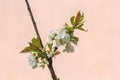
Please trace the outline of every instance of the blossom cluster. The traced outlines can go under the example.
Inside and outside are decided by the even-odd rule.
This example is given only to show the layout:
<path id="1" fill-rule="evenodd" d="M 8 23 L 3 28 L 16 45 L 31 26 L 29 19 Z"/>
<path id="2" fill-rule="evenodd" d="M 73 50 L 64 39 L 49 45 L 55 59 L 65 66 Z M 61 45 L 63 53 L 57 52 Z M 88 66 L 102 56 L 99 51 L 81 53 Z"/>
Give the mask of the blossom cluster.
<path id="1" fill-rule="evenodd" d="M 46 64 L 47 66 L 49 63 L 48 59 L 54 57 L 62 52 L 58 51 L 60 50 L 59 49 L 61 46 L 64 47 L 62 51 L 63 52 L 72 53 L 74 52 L 74 45 L 78 45 L 77 44 L 79 40 L 79 38 L 78 37 L 74 35 L 74 32 L 76 29 L 84 31 L 88 31 L 82 28 L 84 21 L 83 22 L 84 14 L 81 14 L 79 11 L 77 15 L 70 18 L 71 25 L 69 25 L 66 23 L 65 22 L 64 28 L 61 28 L 54 31 L 51 31 L 50 35 L 49 33 L 49 43 L 48 41 L 44 47 L 41 47 L 41 44 L 39 39 L 38 38 L 34 38 L 30 41 L 32 42 L 29 42 L 29 46 L 26 47 L 20 52 L 23 53 L 29 52 L 30 53 L 28 57 L 28 61 L 29 63 L 32 67 L 33 68 L 41 67 L 44 68 Z"/>
<path id="2" fill-rule="evenodd" d="M 49 36 L 50 42 L 49 43 L 53 44 L 54 41 L 56 45 L 55 45 L 58 49 L 61 45 L 62 46 L 66 47 L 61 51 L 64 52 L 73 53 L 74 51 L 74 45 L 73 47 L 72 43 L 77 45 L 77 43 L 79 39 L 79 38 L 73 35 L 73 32 L 69 33 L 71 32 L 68 30 L 67 30 L 66 26 L 65 28 L 62 28 L 51 32 Z M 72 31 L 74 31 L 73 29 Z"/>
<path id="3" fill-rule="evenodd" d="M 48 63 L 49 62 L 45 59 L 42 60 L 42 61 L 38 59 L 36 59 L 36 56 L 32 54 L 29 54 L 28 56 L 28 60 L 29 64 L 33 69 L 39 67 L 40 67 L 44 68 L 46 63 L 47 65 Z"/>

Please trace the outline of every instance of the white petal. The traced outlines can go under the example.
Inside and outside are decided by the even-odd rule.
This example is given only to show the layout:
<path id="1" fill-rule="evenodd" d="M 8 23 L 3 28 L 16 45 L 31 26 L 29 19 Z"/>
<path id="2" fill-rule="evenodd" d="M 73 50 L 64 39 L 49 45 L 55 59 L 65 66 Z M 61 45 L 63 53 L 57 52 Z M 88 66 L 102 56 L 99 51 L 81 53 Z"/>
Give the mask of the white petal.
<path id="1" fill-rule="evenodd" d="M 74 51 L 74 46 L 73 46 L 70 44 L 66 44 L 65 49 L 64 48 L 63 52 L 73 53 Z"/>
<path id="2" fill-rule="evenodd" d="M 29 65 L 33 66 L 32 67 L 32 68 L 36 68 L 37 66 L 37 62 L 33 55 L 31 54 L 29 54 L 28 59 Z"/>

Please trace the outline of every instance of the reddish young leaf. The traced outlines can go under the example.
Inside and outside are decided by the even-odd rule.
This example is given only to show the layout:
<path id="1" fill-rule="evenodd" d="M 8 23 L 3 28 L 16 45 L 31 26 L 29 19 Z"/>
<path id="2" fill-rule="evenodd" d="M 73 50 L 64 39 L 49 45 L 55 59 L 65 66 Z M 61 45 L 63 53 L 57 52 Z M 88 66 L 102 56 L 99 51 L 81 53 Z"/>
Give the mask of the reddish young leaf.
<path id="1" fill-rule="evenodd" d="M 79 11 L 76 16 L 75 21 L 74 27 L 79 24 L 81 18 L 81 14 L 80 11 Z"/>
<path id="2" fill-rule="evenodd" d="M 76 16 L 76 20 L 74 21 L 79 21 L 81 16 L 81 15 L 80 11 L 79 11 Z"/>

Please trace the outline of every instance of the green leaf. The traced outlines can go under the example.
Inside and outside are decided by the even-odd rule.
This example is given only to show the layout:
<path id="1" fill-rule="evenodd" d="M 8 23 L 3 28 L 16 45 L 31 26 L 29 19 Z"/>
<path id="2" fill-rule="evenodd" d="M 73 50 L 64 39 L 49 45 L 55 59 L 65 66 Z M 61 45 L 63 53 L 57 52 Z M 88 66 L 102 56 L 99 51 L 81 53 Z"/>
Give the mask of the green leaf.
<path id="1" fill-rule="evenodd" d="M 29 43 L 29 46 L 24 48 L 20 53 L 24 53 L 31 52 L 41 52 L 41 51 L 38 47 L 31 43 Z"/>
<path id="2" fill-rule="evenodd" d="M 76 28 L 80 28 L 85 24 L 83 23 L 79 23 L 79 24 L 74 27 Z"/>
<path id="3" fill-rule="evenodd" d="M 66 29 L 70 28 L 70 27 L 66 22 L 65 25 Z"/>
<path id="4" fill-rule="evenodd" d="M 52 49 L 53 43 L 47 43 L 49 49 Z"/>
<path id="5" fill-rule="evenodd" d="M 88 30 L 83 29 L 85 28 L 80 27 L 78 28 L 76 29 L 78 29 L 82 31 L 83 31 L 87 32 Z"/>
<path id="6" fill-rule="evenodd" d="M 75 21 L 75 16 L 72 16 L 70 19 L 71 24 L 74 25 Z"/>
<path id="7" fill-rule="evenodd" d="M 31 43 L 29 43 L 30 46 L 32 50 L 32 52 L 37 52 L 39 57 L 41 57 L 41 59 L 47 58 L 46 57 L 46 53 L 44 52 L 35 45 Z"/>
<path id="8" fill-rule="evenodd" d="M 71 28 L 66 22 L 65 25 L 65 26 L 68 33 L 72 34 L 74 30 L 72 26 Z"/>
<path id="9" fill-rule="evenodd" d="M 37 38 L 33 38 L 32 40 L 32 44 L 33 44 L 38 47 L 41 47 L 38 37 Z"/>
<path id="10" fill-rule="evenodd" d="M 30 46 L 26 47 L 19 53 L 25 53 L 33 51 L 32 50 Z"/>
<path id="11" fill-rule="evenodd" d="M 41 57 L 41 61 L 42 60 L 47 57 L 46 52 L 40 52 L 39 55 Z"/>
<path id="12" fill-rule="evenodd" d="M 30 48 L 31 48 L 33 52 L 42 52 L 37 46 L 32 43 L 29 42 Z"/>
<path id="13" fill-rule="evenodd" d="M 40 47 L 41 49 L 41 47 L 38 37 L 37 38 L 33 38 L 31 41 L 30 43 L 29 41 L 29 46 L 25 47 L 20 53 L 35 52 L 41 52 Z M 32 43 L 31 44 L 31 42 L 32 42 Z"/>

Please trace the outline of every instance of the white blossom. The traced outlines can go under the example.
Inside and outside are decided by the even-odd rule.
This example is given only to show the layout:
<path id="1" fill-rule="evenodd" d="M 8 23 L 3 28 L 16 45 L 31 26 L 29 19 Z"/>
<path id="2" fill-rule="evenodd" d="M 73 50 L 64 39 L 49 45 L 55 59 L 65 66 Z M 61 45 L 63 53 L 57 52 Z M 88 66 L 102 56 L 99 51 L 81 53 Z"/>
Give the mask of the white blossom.
<path id="1" fill-rule="evenodd" d="M 70 36 L 66 31 L 66 30 L 62 28 L 63 29 L 59 30 L 59 32 L 55 38 L 56 46 L 59 47 L 61 45 L 63 45 L 70 42 Z"/>
<path id="2" fill-rule="evenodd" d="M 69 43 L 70 41 L 70 35 L 68 33 L 64 33 L 66 34 L 63 34 L 62 39 L 63 42 L 65 43 Z"/>
<path id="3" fill-rule="evenodd" d="M 67 32 L 66 28 L 62 28 L 55 31 L 52 31 L 50 35 L 49 35 L 51 43 L 52 42 L 52 44 L 54 40 L 56 44 L 56 47 L 65 46 L 65 50 L 64 48 L 63 52 L 73 53 L 74 51 L 74 46 L 70 44 L 72 43 L 76 45 L 77 45 L 77 43 L 79 39 L 79 38 L 73 35 L 73 33 L 71 36 L 71 34 Z M 48 53 L 48 57 L 52 57 L 52 56 L 51 52 L 49 55 Z M 51 40 L 52 40 L 52 41 L 51 41 Z"/>
<path id="4" fill-rule="evenodd" d="M 45 67 L 45 63 L 41 62 L 39 62 L 38 66 L 44 68 Z"/>
<path id="5" fill-rule="evenodd" d="M 71 45 L 71 43 L 67 43 L 69 44 L 66 44 L 65 49 L 64 48 L 63 52 L 73 53 L 74 51 L 74 46 Z"/>
<path id="6" fill-rule="evenodd" d="M 43 59 L 43 61 L 42 59 L 40 63 L 39 61 L 39 67 L 40 67 L 44 68 L 46 63 L 48 66 L 49 62 L 48 63 L 47 59 Z"/>
<path id="7" fill-rule="evenodd" d="M 75 36 L 72 37 L 72 42 L 76 45 L 77 45 L 79 38 Z"/>
<path id="8" fill-rule="evenodd" d="M 38 67 L 37 62 L 34 56 L 32 55 L 34 54 L 30 54 L 29 53 L 28 58 L 29 65 L 31 65 L 33 69 L 37 67 L 37 65 Z"/>
<path id="9" fill-rule="evenodd" d="M 50 32 L 49 37 L 50 41 L 53 41 L 55 37 L 57 34 L 57 32 L 55 31 L 51 31 L 51 34 Z"/>

